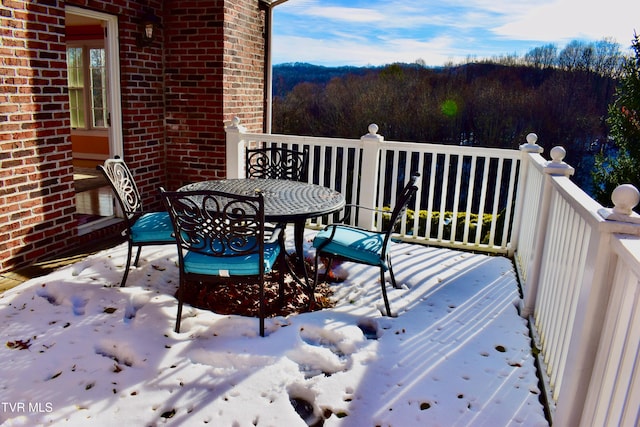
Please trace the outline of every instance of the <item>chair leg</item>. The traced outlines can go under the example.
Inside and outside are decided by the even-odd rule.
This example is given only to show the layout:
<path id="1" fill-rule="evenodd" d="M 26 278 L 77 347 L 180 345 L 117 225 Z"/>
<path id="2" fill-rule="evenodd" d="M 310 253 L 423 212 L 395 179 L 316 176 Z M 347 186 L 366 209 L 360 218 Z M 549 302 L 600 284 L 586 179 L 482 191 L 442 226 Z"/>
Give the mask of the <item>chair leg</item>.
<path id="1" fill-rule="evenodd" d="M 385 272 L 383 267 L 380 267 L 380 279 L 381 289 L 386 310 L 387 316 L 392 317 L 391 313 L 390 306 L 386 290 L 386 285 L 384 276 L 384 272 Z"/>
<path id="2" fill-rule="evenodd" d="M 279 273 L 279 301 L 281 306 L 283 306 L 285 301 L 285 286 L 284 282 L 285 274 L 285 270 L 286 266 L 284 261 L 282 261 L 281 260 L 278 275 Z"/>
<path id="3" fill-rule="evenodd" d="M 327 280 L 329 279 L 329 275 L 330 273 L 333 260 L 333 256 L 329 256 L 328 258 L 327 265 L 325 271 L 325 280 Z"/>
<path id="4" fill-rule="evenodd" d="M 308 290 L 309 294 L 309 310 L 313 309 L 313 305 L 315 304 L 315 289 L 317 285 L 319 277 L 319 272 L 318 263 L 320 255 L 319 251 L 316 252 L 314 263 L 314 278 L 312 283 Z"/>
<path id="5" fill-rule="evenodd" d="M 183 304 L 181 300 L 179 300 L 178 303 L 178 307 L 176 320 L 175 329 L 174 329 L 176 333 L 179 333 L 180 331 L 181 322 L 182 310 L 182 306 Z"/>
<path id="6" fill-rule="evenodd" d="M 400 288 L 397 284 L 393 270 L 391 262 L 391 260 L 388 256 L 387 261 L 387 263 L 390 276 L 392 284 L 395 289 L 400 289 Z"/>
<path id="7" fill-rule="evenodd" d="M 286 264 L 286 253 L 284 243 L 284 229 L 279 238 L 280 242 L 281 252 L 279 256 L 279 292 L 280 304 L 283 305 L 285 298 L 285 291 L 284 284 Z"/>
<path id="8" fill-rule="evenodd" d="M 136 267 L 138 266 L 138 264 L 141 252 L 141 246 L 138 246 L 137 248 L 137 252 L 135 260 L 133 265 Z"/>
<path id="9" fill-rule="evenodd" d="M 125 287 L 129 272 L 129 269 L 131 265 L 131 259 L 133 247 L 132 243 L 129 239 L 128 244 L 128 251 L 126 264 L 122 281 L 121 282 L 121 287 Z"/>
<path id="10" fill-rule="evenodd" d="M 178 306 L 175 326 L 174 331 L 179 334 L 180 330 L 182 313 L 183 303 L 183 297 L 182 293 L 183 287 L 183 281 L 182 276 L 179 280 L 179 285 L 175 295 L 178 301 Z"/>
<path id="11" fill-rule="evenodd" d="M 265 329 L 264 322 L 264 277 L 262 277 L 260 282 L 259 301 L 259 332 L 261 337 L 265 337 L 264 330 Z"/>

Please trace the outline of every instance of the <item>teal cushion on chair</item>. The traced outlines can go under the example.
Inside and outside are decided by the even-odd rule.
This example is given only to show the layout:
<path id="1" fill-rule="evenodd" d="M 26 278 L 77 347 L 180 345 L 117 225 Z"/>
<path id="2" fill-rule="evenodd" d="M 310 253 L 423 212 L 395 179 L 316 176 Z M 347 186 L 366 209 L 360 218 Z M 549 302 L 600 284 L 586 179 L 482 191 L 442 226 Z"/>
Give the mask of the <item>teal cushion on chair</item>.
<path id="1" fill-rule="evenodd" d="M 387 269 L 386 261 L 380 259 L 384 241 L 384 234 L 376 233 L 350 227 L 344 227 L 339 225 L 335 225 L 319 232 L 314 239 L 313 244 L 315 248 L 322 246 L 322 252 L 325 252 L 370 265 L 380 265 Z M 326 241 L 330 238 L 334 226 L 336 230 L 332 240 L 324 246 Z"/>
<path id="2" fill-rule="evenodd" d="M 258 262 L 259 255 L 257 252 L 246 255 L 229 257 L 216 257 L 196 252 L 188 251 L 184 257 L 184 271 L 188 273 L 221 276 L 240 276 L 259 275 Z M 280 245 L 276 242 L 269 244 L 265 244 L 264 267 L 265 273 L 269 273 L 273 268 L 280 252 Z"/>
<path id="3" fill-rule="evenodd" d="M 130 230 L 133 243 L 162 242 L 175 242 L 175 239 L 172 234 L 173 232 L 173 227 L 168 212 L 153 212 L 144 214 L 137 220 Z"/>

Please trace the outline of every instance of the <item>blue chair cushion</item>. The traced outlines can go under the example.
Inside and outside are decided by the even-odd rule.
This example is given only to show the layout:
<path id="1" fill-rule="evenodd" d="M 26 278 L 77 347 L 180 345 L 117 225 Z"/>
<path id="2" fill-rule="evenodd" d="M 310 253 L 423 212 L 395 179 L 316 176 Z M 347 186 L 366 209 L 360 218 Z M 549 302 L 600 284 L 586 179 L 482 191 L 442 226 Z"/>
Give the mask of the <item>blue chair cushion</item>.
<path id="1" fill-rule="evenodd" d="M 175 242 L 175 239 L 172 234 L 173 232 L 173 226 L 168 212 L 154 212 L 143 214 L 134 224 L 130 230 L 131 236 L 133 243 L 166 242 Z"/>
<path id="2" fill-rule="evenodd" d="M 386 260 L 381 258 L 385 235 L 380 233 L 371 232 L 366 230 L 338 225 L 332 225 L 319 232 L 314 239 L 313 244 L 315 248 L 322 247 L 321 251 L 346 258 L 353 261 L 371 265 L 381 266 L 386 270 L 388 269 Z M 336 230 L 331 242 L 326 243 L 330 238 L 334 226 Z"/>
<path id="3" fill-rule="evenodd" d="M 227 276 L 254 276 L 260 274 L 259 267 L 259 253 L 257 252 L 240 256 L 217 257 L 197 252 L 187 251 L 184 257 L 184 271 L 188 273 L 209 275 L 226 277 Z M 280 247 L 277 241 L 273 243 L 265 244 L 264 265 L 264 272 L 268 273 L 273 269 L 280 251 Z"/>

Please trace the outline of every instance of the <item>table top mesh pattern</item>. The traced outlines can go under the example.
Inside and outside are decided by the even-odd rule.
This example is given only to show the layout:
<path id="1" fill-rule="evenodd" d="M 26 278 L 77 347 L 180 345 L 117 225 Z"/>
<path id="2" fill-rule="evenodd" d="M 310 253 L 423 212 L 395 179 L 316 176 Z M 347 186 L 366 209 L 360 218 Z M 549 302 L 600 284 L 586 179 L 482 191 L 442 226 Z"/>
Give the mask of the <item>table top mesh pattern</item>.
<path id="1" fill-rule="evenodd" d="M 318 185 L 295 181 L 271 179 L 227 179 L 198 182 L 181 187 L 180 191 L 206 190 L 221 191 L 235 194 L 252 195 L 258 190 L 264 195 L 265 205 L 265 218 L 277 218 L 281 220 L 307 218 L 311 218 L 338 211 L 344 206 L 345 202 L 344 196 L 340 193 L 331 189 Z"/>

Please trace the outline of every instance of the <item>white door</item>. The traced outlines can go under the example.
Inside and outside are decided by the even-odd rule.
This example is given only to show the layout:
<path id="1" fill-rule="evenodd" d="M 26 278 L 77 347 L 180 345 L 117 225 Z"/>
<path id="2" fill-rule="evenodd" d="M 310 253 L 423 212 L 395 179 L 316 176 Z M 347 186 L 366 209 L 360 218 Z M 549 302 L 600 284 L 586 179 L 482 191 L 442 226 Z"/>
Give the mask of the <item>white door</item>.
<path id="1" fill-rule="evenodd" d="M 107 128 L 109 143 L 109 157 L 113 157 L 117 155 L 123 158 L 122 124 L 121 120 L 122 114 L 119 73 L 120 67 L 119 63 L 118 30 L 118 21 L 116 16 L 111 15 L 67 5 L 65 9 L 67 25 L 78 25 L 99 23 L 104 29 L 104 45 L 106 61 L 106 86 L 107 90 L 106 99 L 106 115 L 108 124 Z"/>

